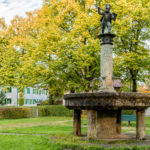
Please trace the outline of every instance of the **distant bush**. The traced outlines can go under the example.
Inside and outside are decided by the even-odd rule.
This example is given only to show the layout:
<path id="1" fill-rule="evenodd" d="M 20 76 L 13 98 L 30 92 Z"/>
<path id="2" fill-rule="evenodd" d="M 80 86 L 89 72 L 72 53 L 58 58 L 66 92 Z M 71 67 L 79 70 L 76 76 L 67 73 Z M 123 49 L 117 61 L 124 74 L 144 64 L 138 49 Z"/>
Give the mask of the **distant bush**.
<path id="1" fill-rule="evenodd" d="M 21 108 L 17 107 L 19 108 L 9 107 L 11 108 L 5 108 L 1 109 L 1 115 L 3 119 L 13 119 L 24 118 L 28 118 L 30 116 L 30 112 L 29 108 Z"/>
<path id="2" fill-rule="evenodd" d="M 53 102 L 55 104 L 51 104 L 50 100 L 47 100 L 43 101 L 39 104 L 43 106 L 44 104 L 44 106 L 47 105 L 62 105 L 63 101 L 61 100 L 57 100 Z"/>
<path id="3" fill-rule="evenodd" d="M 38 108 L 39 112 L 39 116 L 73 116 L 73 111 L 68 109 L 65 107 L 61 105 L 51 105 L 47 106 L 39 106 Z"/>
<path id="4" fill-rule="evenodd" d="M 13 119 L 26 118 L 30 118 L 45 116 L 67 116 L 65 117 L 73 116 L 73 111 L 68 109 L 65 107 L 61 105 L 44 105 L 46 106 L 30 107 L 0 107 L 0 118 L 7 119 Z"/>
<path id="5" fill-rule="evenodd" d="M 24 92 L 22 91 L 19 92 L 19 96 L 18 103 L 19 101 L 19 106 L 23 106 L 24 104 L 24 102 L 25 100 L 23 96 L 24 96 Z"/>
<path id="6" fill-rule="evenodd" d="M 135 115 L 136 114 L 135 110 L 124 110 L 123 109 L 122 114 L 129 115 Z"/>
<path id="7" fill-rule="evenodd" d="M 43 101 L 39 104 L 42 105 L 50 105 L 50 101 L 48 100 L 44 100 L 46 101 Z"/>

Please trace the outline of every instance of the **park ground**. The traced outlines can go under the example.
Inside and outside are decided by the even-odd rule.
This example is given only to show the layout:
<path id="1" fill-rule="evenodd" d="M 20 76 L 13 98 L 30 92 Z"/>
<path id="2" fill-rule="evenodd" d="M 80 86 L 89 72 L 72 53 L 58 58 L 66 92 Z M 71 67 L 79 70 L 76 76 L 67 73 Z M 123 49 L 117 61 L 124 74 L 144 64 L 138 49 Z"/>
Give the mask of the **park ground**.
<path id="1" fill-rule="evenodd" d="M 85 135 L 86 135 L 87 127 L 87 122 L 86 117 L 82 117 L 82 136 L 80 137 L 73 136 L 73 128 L 72 123 L 73 125 L 72 117 L 38 117 L 40 118 L 35 118 L 8 120 L 0 120 L 0 150 L 87 150 L 116 149 L 120 150 L 127 149 L 125 150 L 135 149 L 150 150 L 150 138 L 144 141 L 128 140 L 107 141 L 101 140 L 88 140 Z M 136 126 L 135 122 L 131 122 L 131 125 L 127 125 L 126 122 L 123 122 L 123 127 L 122 132 L 125 133 L 131 134 L 135 134 L 135 126 Z M 146 121 L 146 133 L 150 135 L 150 117 L 148 118 L 147 116 Z"/>

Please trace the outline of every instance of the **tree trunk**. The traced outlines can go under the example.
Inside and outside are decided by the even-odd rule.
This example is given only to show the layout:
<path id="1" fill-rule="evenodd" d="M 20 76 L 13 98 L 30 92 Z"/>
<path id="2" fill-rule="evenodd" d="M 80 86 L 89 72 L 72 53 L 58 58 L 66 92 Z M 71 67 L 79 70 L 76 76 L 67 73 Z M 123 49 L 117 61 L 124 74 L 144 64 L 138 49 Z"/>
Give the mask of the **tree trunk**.
<path id="1" fill-rule="evenodd" d="M 55 104 L 55 100 L 53 94 L 49 94 L 49 103 L 50 105 L 54 105 Z"/>
<path id="2" fill-rule="evenodd" d="M 137 84 L 136 79 L 132 79 L 133 83 L 132 93 L 133 92 L 137 92 Z"/>
<path id="3" fill-rule="evenodd" d="M 132 83 L 133 81 L 132 88 L 132 92 L 137 92 L 137 82 L 136 77 L 137 79 L 137 72 L 139 71 L 136 71 L 130 70 L 131 77 Z"/>
<path id="4" fill-rule="evenodd" d="M 21 87 L 18 89 L 20 90 L 19 95 L 18 102 L 19 106 L 23 106 L 24 104 L 24 89 L 25 88 Z"/>

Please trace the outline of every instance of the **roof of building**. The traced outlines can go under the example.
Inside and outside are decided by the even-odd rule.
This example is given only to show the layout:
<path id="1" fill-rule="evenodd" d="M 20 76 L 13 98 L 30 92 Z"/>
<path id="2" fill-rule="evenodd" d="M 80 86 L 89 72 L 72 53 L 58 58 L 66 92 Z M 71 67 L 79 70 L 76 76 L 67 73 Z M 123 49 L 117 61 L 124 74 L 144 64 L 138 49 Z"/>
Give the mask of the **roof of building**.
<path id="1" fill-rule="evenodd" d="M 122 87 L 122 84 L 120 79 L 116 79 L 118 80 L 114 80 L 113 83 L 113 87 Z"/>

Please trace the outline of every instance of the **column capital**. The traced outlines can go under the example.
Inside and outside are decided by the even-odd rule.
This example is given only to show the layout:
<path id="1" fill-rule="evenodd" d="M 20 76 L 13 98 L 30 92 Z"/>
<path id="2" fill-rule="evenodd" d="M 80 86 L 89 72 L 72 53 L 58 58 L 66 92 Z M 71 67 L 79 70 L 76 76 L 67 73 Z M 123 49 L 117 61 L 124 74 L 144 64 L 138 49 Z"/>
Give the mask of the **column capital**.
<path id="1" fill-rule="evenodd" d="M 108 33 L 110 34 L 102 34 L 98 35 L 98 38 L 102 39 L 101 40 L 101 45 L 108 44 L 114 45 L 113 44 L 113 38 L 117 36 L 114 34 Z"/>

